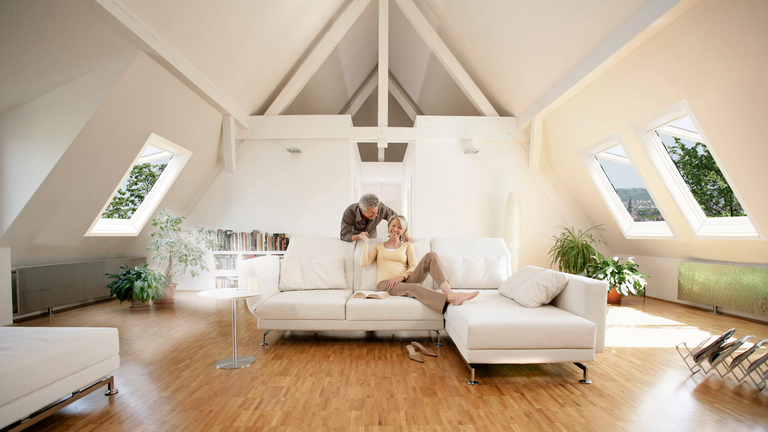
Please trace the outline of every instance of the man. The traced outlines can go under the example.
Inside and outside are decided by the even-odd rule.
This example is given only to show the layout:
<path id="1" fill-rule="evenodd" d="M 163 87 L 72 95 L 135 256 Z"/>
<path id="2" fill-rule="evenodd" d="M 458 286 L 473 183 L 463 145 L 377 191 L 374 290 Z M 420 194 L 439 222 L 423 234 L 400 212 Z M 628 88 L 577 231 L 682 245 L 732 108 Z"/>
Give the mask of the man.
<path id="1" fill-rule="evenodd" d="M 394 211 L 379 201 L 378 197 L 373 194 L 366 194 L 361 197 L 359 202 L 351 205 L 347 207 L 342 216 L 340 236 L 341 240 L 349 242 L 365 239 L 366 237 L 375 239 L 378 225 L 382 220 L 388 221 L 390 217 L 398 215 Z M 413 239 L 407 238 L 406 241 L 410 241 Z"/>

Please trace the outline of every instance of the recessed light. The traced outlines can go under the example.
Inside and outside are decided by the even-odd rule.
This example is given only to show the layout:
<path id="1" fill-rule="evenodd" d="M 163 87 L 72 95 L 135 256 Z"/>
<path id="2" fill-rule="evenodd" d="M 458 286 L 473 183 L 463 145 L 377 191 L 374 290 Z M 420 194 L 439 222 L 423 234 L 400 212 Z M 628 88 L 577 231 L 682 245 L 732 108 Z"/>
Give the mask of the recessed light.
<path id="1" fill-rule="evenodd" d="M 287 148 L 287 150 L 289 153 L 293 153 L 297 154 L 298 153 L 302 153 L 302 150 L 299 148 L 293 147 L 289 147 L 291 148 Z"/>

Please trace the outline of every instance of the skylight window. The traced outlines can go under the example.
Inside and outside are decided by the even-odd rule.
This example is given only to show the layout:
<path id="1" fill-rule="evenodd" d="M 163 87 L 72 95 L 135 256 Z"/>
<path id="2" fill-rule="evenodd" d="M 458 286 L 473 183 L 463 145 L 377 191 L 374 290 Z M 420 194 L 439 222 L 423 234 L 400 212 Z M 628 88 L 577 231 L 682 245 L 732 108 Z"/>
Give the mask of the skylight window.
<path id="1" fill-rule="evenodd" d="M 624 148 L 618 135 L 614 135 L 581 153 L 582 158 L 594 182 L 617 222 L 627 238 L 668 238 L 674 236 L 655 202 Z"/>
<path id="2" fill-rule="evenodd" d="M 643 144 L 651 159 L 685 216 L 698 238 L 759 238 L 757 230 L 712 149 L 685 101 L 677 104 L 653 120 L 634 126 Z"/>
<path id="3" fill-rule="evenodd" d="M 180 172 L 192 153 L 159 136 L 152 133 L 142 150 L 107 203 L 86 234 L 90 236 L 135 236 L 141 231 Z"/>

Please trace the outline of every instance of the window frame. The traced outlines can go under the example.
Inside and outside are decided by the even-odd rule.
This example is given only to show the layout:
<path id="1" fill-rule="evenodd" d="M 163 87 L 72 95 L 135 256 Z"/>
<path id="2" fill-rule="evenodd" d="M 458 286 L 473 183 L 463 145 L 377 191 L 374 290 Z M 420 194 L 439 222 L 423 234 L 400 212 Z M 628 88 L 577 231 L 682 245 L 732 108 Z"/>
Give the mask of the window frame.
<path id="1" fill-rule="evenodd" d="M 594 184 L 626 238 L 631 239 L 673 239 L 677 238 L 669 223 L 667 217 L 661 207 L 657 203 L 656 205 L 665 221 L 634 221 L 622 201 L 607 175 L 597 159 L 599 154 L 617 145 L 621 146 L 627 154 L 627 158 L 654 202 L 658 202 L 631 156 L 619 134 L 614 134 L 581 151 L 579 154 Z"/>
<path id="2" fill-rule="evenodd" d="M 149 137 L 107 201 L 84 236 L 108 236 L 112 237 L 131 236 L 138 236 L 153 214 L 191 156 L 192 152 L 179 146 L 172 142 L 153 133 Z M 127 181 L 134 166 L 139 163 L 146 149 L 150 145 L 172 155 L 171 159 L 145 198 L 130 219 L 101 218 L 122 186 Z"/>
<path id="3" fill-rule="evenodd" d="M 643 147 L 685 218 L 697 239 L 709 239 L 760 240 L 764 238 L 748 208 L 709 141 L 687 102 L 683 100 L 655 115 L 633 126 Z M 660 129 L 666 129 L 668 134 L 673 131 L 675 136 L 685 139 L 689 139 L 705 144 L 747 216 L 742 216 L 711 218 L 707 217 L 682 177 L 665 147 L 655 132 Z M 681 129 L 676 129 L 668 124 L 687 116 L 689 117 L 698 131 L 698 135 Z"/>

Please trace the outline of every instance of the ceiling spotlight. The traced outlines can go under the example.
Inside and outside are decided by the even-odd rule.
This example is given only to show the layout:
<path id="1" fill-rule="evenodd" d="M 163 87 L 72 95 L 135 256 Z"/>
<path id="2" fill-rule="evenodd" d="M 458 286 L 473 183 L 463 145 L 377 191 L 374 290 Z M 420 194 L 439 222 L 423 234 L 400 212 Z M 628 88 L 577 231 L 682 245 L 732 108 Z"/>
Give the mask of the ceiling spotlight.
<path id="1" fill-rule="evenodd" d="M 465 154 L 477 154 L 480 150 L 474 146 L 471 140 L 461 140 L 462 149 L 463 149 Z"/>
<path id="2" fill-rule="evenodd" d="M 287 150 L 290 153 L 299 154 L 297 153 L 302 153 L 302 150 L 299 148 L 293 147 L 287 148 Z"/>

